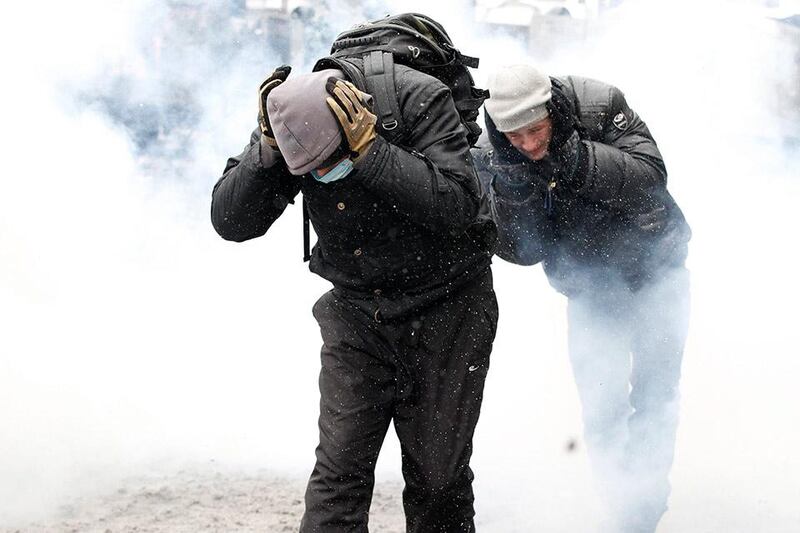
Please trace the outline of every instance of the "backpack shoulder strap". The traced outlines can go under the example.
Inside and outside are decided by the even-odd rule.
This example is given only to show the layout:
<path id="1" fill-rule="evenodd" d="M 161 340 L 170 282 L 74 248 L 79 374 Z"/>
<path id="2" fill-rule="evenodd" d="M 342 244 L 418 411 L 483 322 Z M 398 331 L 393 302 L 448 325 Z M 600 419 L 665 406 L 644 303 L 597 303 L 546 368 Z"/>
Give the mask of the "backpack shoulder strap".
<path id="1" fill-rule="evenodd" d="M 375 100 L 375 110 L 379 113 L 378 122 L 383 137 L 390 143 L 395 142 L 404 137 L 405 127 L 398 101 L 395 80 L 394 58 L 391 53 L 379 50 L 374 50 L 364 55 L 364 73 L 366 90 Z"/>
<path id="2" fill-rule="evenodd" d="M 303 231 L 303 261 L 307 262 L 311 259 L 310 242 L 310 229 L 309 227 L 310 219 L 305 195 L 303 195 L 302 202 Z"/>

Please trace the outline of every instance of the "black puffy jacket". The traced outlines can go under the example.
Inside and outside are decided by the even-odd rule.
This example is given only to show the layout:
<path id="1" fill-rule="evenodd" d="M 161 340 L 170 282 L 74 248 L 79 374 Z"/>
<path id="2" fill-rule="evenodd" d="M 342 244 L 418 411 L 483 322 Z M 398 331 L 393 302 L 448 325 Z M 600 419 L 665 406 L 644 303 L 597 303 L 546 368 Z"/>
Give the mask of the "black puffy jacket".
<path id="1" fill-rule="evenodd" d="M 242 241 L 263 235 L 300 191 L 305 195 L 311 222 L 319 239 L 312 251 L 310 269 L 343 290 L 359 293 L 380 294 L 394 299 L 400 313 L 443 294 L 481 274 L 489 266 L 495 237 L 495 226 L 489 217 L 480 218 L 481 188 L 474 169 L 465 134 L 448 88 L 436 78 L 397 64 L 395 75 L 400 107 L 407 132 L 401 147 L 387 142 L 379 134 L 370 152 L 345 179 L 328 184 L 319 183 L 309 174 L 300 177 L 291 175 L 282 160 L 270 168 L 261 166 L 259 151 L 259 131 L 255 131 L 243 153 L 229 159 L 223 175 L 214 187 L 211 214 L 214 228 L 225 239 Z M 350 80 L 363 90 L 363 78 Z"/>
<path id="2" fill-rule="evenodd" d="M 667 189 L 667 174 L 661 155 L 645 123 L 627 104 L 623 93 L 615 87 L 592 79 L 570 76 L 552 79 L 553 97 L 549 105 L 554 134 L 550 147 L 552 155 L 539 162 L 533 162 L 517 151 L 486 115 L 491 149 L 473 150 L 479 175 L 490 194 L 493 215 L 499 230 L 498 255 L 511 262 L 526 265 L 542 261 L 550 283 L 563 294 L 574 295 L 585 290 L 596 290 L 621 281 L 635 291 L 664 269 L 684 264 L 691 233 L 682 213 Z"/>

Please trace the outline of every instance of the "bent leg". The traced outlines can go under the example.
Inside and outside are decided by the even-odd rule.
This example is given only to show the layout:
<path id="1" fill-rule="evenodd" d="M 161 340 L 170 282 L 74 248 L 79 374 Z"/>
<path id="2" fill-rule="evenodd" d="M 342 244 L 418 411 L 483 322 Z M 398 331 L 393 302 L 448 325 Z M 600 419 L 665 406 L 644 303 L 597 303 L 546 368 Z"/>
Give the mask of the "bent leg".
<path id="1" fill-rule="evenodd" d="M 301 533 L 362 533 L 367 531 L 368 515 L 374 483 L 374 470 L 380 449 L 390 422 L 394 393 L 394 370 L 383 355 L 377 333 L 369 319 L 331 293 L 327 293 L 315 305 L 314 314 L 320 325 L 324 343 L 321 353 L 322 366 L 319 381 L 321 394 L 319 423 L 320 441 L 316 451 L 317 460 L 306 491 L 306 508 L 300 528 Z"/>

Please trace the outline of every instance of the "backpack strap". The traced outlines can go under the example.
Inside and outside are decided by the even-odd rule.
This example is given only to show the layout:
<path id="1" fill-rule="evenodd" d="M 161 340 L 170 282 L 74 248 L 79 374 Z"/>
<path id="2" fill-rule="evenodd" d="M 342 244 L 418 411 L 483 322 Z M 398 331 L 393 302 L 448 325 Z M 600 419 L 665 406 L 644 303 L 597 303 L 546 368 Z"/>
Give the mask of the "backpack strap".
<path id="1" fill-rule="evenodd" d="M 303 195 L 302 202 L 303 232 L 303 253 L 303 261 L 307 262 L 311 259 L 310 246 L 310 232 L 309 223 L 310 219 L 306 199 Z"/>
<path id="2" fill-rule="evenodd" d="M 379 113 L 378 120 L 382 135 L 389 143 L 395 143 L 405 135 L 405 127 L 397 98 L 397 93 L 394 74 L 394 58 L 391 53 L 379 50 L 374 50 L 364 55 L 364 73 L 366 90 L 375 100 L 374 110 Z"/>
<path id="3" fill-rule="evenodd" d="M 453 51 L 456 57 L 456 60 L 467 67 L 476 69 L 480 67 L 479 66 L 480 59 L 472 56 L 468 56 L 462 53 L 453 47 Z"/>

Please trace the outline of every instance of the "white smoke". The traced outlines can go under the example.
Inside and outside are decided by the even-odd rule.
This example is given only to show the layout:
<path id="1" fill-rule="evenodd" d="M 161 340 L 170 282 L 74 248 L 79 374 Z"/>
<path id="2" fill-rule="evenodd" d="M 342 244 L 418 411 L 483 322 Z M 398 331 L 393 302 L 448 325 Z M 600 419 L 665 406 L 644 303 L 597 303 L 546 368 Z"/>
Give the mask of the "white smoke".
<path id="1" fill-rule="evenodd" d="M 157 460 L 205 460 L 218 457 L 270 465 L 278 469 L 295 465 L 293 437 L 314 442 L 316 344 L 307 333 L 316 327 L 307 311 L 324 284 L 307 274 L 300 260 L 300 219 L 280 221 L 271 245 L 233 247 L 216 237 L 208 219 L 211 186 L 221 172 L 226 157 L 242 148 L 255 121 L 246 104 L 255 92 L 250 85 L 268 68 L 242 58 L 219 80 L 202 56 L 192 59 L 191 46 L 170 56 L 154 72 L 150 56 L 157 33 L 147 25 L 171 15 L 164 2 L 114 4 L 94 2 L 79 14 L 56 3 L 28 8 L 11 16 L 18 26 L 5 34 L 19 53 L 4 45 L 18 79 L 4 86 L 4 207 L 0 220 L 3 331 L 0 354 L 0 522 L 19 520 L 35 512 L 48 512 L 65 497 L 86 488 L 102 488 L 119 475 L 138 471 Z M 168 106 L 158 80 L 171 71 L 179 81 L 210 75 L 190 86 L 203 113 L 196 119 L 198 134 L 180 138 L 191 157 L 180 165 L 169 159 L 154 167 L 131 133 L 139 130 L 139 102 L 159 111 Z M 121 72 L 137 94 L 133 105 L 112 92 L 107 109 L 85 95 L 108 95 L 111 78 Z M 114 110 L 130 114 L 130 121 L 112 120 Z M 313 458 L 312 444 L 304 452 Z"/>
<path id="2" fill-rule="evenodd" d="M 208 222 L 210 191 L 227 158 L 242 149 L 255 122 L 255 89 L 282 53 L 259 41 L 219 47 L 227 31 L 220 14 L 195 43 L 165 1 L 90 2 L 77 5 L 59 2 L 15 3 L 0 16 L 4 69 L 13 76 L 2 84 L 3 207 L 0 216 L 0 525 L 51 512 L 64 498 L 83 490 L 103 490 L 119 476 L 189 460 L 260 466 L 307 475 L 316 442 L 318 339 L 309 308 L 327 286 L 301 264 L 300 210 L 291 206 L 266 237 L 242 245 L 220 241 Z M 421 11 L 443 22 L 462 51 L 482 57 L 481 82 L 488 67 L 530 57 L 551 72 L 588 75 L 619 85 L 656 137 L 670 172 L 670 188 L 694 229 L 688 265 L 692 271 L 693 311 L 682 382 L 682 402 L 671 507 L 659 531 L 789 531 L 799 522 L 800 470 L 796 388 L 798 331 L 793 322 L 799 296 L 794 211 L 800 196 L 796 149 L 781 144 L 796 135 L 797 101 L 783 101 L 797 83 L 797 50 L 778 24 L 732 2 L 630 2 L 580 41 L 559 43 L 550 54 L 525 48 L 512 39 L 473 34 L 467 3 L 395 2 L 365 4 L 359 13 L 347 2 L 330 2 L 323 25 L 335 31 L 380 12 Z M 567 357 L 564 301 L 549 288 L 539 268 L 518 268 L 496 260 L 495 276 L 502 317 L 474 449 L 478 524 L 485 532 L 588 530 L 600 514 L 581 438 L 580 409 Z M 190 89 L 192 117 L 170 116 L 175 87 Z M 399 477 L 397 445 L 390 441 L 381 459 L 379 475 Z M 137 136 L 150 113 L 166 118 L 148 145 Z"/>

